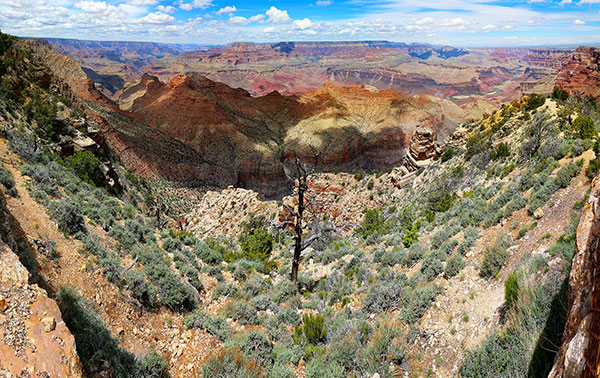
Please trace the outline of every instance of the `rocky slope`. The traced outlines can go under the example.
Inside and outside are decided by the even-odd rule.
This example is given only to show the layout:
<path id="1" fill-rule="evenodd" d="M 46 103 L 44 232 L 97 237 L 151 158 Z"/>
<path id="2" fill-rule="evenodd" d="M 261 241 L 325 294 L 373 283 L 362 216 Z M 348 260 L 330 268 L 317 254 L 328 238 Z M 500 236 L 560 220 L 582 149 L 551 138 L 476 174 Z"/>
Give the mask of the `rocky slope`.
<path id="1" fill-rule="evenodd" d="M 579 47 L 561 69 L 557 76 L 556 83 L 558 87 L 566 90 L 571 94 L 577 96 L 585 97 L 589 96 L 596 101 L 600 99 L 600 50 L 596 48 L 586 47 Z"/>
<path id="2" fill-rule="evenodd" d="M 75 378 L 83 375 L 73 336 L 62 319 L 61 313 L 56 302 L 48 297 L 48 293 L 30 280 L 30 272 L 23 266 L 18 255 L 23 255 L 15 241 L 11 227 L 19 226 L 16 221 L 9 222 L 10 215 L 6 209 L 6 199 L 0 191 L 0 200 L 2 204 L 0 211 L 0 221 L 2 232 L 0 245 L 0 376 L 8 378 L 25 376 Z"/>
<path id="3" fill-rule="evenodd" d="M 600 191 L 600 181 L 597 177 L 592 184 L 590 197 L 584 208 L 577 234 L 576 245 L 569 281 L 569 305 L 566 323 L 561 345 L 553 369 L 548 376 L 553 378 L 600 377 L 600 336 L 597 331 L 600 327 L 600 265 L 598 241 L 600 236 Z"/>

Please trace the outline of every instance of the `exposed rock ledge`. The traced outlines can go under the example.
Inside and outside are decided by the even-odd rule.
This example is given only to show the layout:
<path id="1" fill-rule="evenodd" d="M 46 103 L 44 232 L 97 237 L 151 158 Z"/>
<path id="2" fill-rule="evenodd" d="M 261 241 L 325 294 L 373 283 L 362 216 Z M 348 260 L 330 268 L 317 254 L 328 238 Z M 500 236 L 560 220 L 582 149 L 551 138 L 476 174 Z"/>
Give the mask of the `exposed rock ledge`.
<path id="1" fill-rule="evenodd" d="M 598 177 L 593 181 L 590 197 L 584 208 L 577 232 L 576 247 L 569 282 L 569 308 L 562 343 L 549 378 L 600 377 L 600 232 L 600 178 Z"/>
<path id="2" fill-rule="evenodd" d="M 44 290 L 34 284 L 29 284 L 29 272 L 21 263 L 18 257 L 4 241 L 0 241 L 0 378 L 23 377 L 82 377 L 81 365 L 76 351 L 74 338 L 62 319 L 59 308 L 55 301 L 49 298 Z M 8 226 L 4 211 L 0 209 L 3 236 L 6 241 Z M 14 242 L 8 233 L 8 242 L 14 246 Z M 0 193 L 0 202 L 5 200 Z"/>

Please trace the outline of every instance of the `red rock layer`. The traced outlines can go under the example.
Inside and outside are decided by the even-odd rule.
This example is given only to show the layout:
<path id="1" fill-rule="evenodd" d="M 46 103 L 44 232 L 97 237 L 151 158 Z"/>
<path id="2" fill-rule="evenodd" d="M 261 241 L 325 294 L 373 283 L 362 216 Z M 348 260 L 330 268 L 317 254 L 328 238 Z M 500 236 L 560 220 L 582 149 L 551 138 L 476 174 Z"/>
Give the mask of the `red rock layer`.
<path id="1" fill-rule="evenodd" d="M 570 94 L 585 97 L 590 96 L 597 101 L 600 100 L 600 50 L 596 48 L 586 47 L 579 47 L 563 67 L 557 76 L 556 85 L 561 88 L 567 90 Z"/>

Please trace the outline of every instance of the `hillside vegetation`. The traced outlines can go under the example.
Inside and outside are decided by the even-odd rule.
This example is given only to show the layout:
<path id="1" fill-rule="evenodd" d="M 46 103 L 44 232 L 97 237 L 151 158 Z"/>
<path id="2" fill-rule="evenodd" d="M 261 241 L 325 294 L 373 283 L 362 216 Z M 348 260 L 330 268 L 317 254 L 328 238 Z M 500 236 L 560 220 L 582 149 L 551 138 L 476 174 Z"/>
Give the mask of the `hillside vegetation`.
<path id="1" fill-rule="evenodd" d="M 23 64 L 29 52 L 7 36 L 0 33 L 0 121 L 5 167 L 0 168 L 0 181 L 9 195 L 8 207 L 21 225 L 20 257 L 38 283 L 55 296 L 66 323 L 74 335 L 85 372 L 88 376 L 145 377 L 188 376 L 215 377 L 349 377 L 438 376 L 493 377 L 545 376 L 553 363 L 555 346 L 560 342 L 567 302 L 565 281 L 570 269 L 579 214 L 592 178 L 600 171 L 598 127 L 600 116 L 594 103 L 555 91 L 551 99 L 541 95 L 528 96 L 461 127 L 448 139 L 444 153 L 430 165 L 419 169 L 414 181 L 401 188 L 390 183 L 391 172 L 339 174 L 349 198 L 370 197 L 377 205 L 356 215 L 360 222 L 343 227 L 304 251 L 297 283 L 289 279 L 294 240 L 292 230 L 272 227 L 285 209 L 251 214 L 237 206 L 240 233 L 193 234 L 163 212 L 151 189 L 156 182 L 138 177 L 122 168 L 107 149 L 70 148 L 74 141 L 92 134 L 93 124 L 78 103 L 68 99 L 57 84 L 43 75 L 43 64 Z M 336 173 L 311 175 L 313 183 Z M 28 221 L 28 213 L 41 220 L 36 226 Z M 39 248 L 30 241 L 41 238 L 45 248 Z M 116 175 L 110 180 L 104 175 L 110 168 Z"/>

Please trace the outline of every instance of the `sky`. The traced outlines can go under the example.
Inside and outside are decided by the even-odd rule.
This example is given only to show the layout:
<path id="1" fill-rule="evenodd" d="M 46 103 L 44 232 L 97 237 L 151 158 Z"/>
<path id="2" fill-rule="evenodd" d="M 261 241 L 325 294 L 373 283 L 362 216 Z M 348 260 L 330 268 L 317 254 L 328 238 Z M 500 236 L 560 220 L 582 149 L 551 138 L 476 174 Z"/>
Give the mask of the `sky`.
<path id="1" fill-rule="evenodd" d="M 0 0 L 0 28 L 3 32 L 26 37 L 53 37 L 100 40 L 150 41 L 159 42 L 216 45 L 239 41 L 265 42 L 310 40 L 315 41 L 381 40 L 470 47 L 485 46 L 531 46 L 600 45 L 600 0 L 463 0 L 372 0 L 269 0 L 8 0 Z"/>

